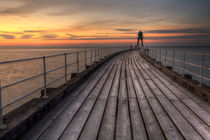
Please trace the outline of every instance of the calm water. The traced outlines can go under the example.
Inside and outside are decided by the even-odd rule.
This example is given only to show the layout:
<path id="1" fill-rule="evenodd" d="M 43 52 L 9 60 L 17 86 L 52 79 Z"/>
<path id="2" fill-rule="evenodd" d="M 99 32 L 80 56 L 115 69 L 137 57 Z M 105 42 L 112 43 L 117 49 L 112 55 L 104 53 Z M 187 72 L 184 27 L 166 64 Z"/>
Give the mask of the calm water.
<path id="1" fill-rule="evenodd" d="M 37 60 L 32 60 L 6 64 L 0 64 L 0 71 L 1 85 L 2 87 L 15 82 L 20 81 L 26 78 L 41 74 L 43 73 L 43 59 L 35 59 Z M 29 93 L 36 91 L 31 95 L 25 98 L 14 104 L 7 107 L 3 110 L 5 114 L 6 113 L 20 105 L 35 97 L 39 97 L 42 89 L 35 91 L 35 90 L 42 87 L 44 79 L 43 75 L 34 78 L 2 89 L 1 94 L 2 92 L 2 104 L 4 105 L 9 103 Z M 77 49 L 73 48 L 71 49 L 12 49 L 8 49 L 0 50 L 0 61 L 4 61 L 20 59 L 36 57 L 67 53 L 86 50 L 91 49 L 89 48 L 84 49 L 82 48 Z M 48 88 L 55 88 L 64 83 L 65 81 L 64 75 L 65 71 L 64 65 L 65 63 L 64 59 L 64 55 L 59 56 L 46 58 L 46 70 L 49 71 L 59 67 L 63 67 L 58 70 L 47 73 L 47 80 Z M 67 64 L 70 64 L 76 61 L 76 53 L 71 55 L 67 55 Z M 76 70 L 76 64 L 67 67 L 67 71 L 69 74 L 67 78 L 69 81 L 71 73 Z M 84 59 L 84 55 L 85 54 L 81 53 L 80 60 Z M 80 66 L 84 66 L 84 61 L 80 62 Z M 80 67 L 80 71 L 84 70 L 84 67 Z M 57 79 L 59 80 L 53 83 L 51 82 Z M 90 56 L 90 53 L 87 53 L 87 56 Z M 88 63 L 90 63 L 90 59 L 88 59 Z"/>
<path id="2" fill-rule="evenodd" d="M 29 77 L 43 73 L 43 59 L 33 60 L 27 61 L 8 64 L 4 64 L 0 65 L 1 87 L 24 79 Z M 77 49 L 73 48 L 71 49 L 8 49 L 0 50 L 0 61 L 4 61 L 35 57 L 66 53 L 80 51 L 84 50 L 84 48 Z M 2 101 L 4 105 L 29 93 L 43 86 L 43 81 L 44 77 L 42 75 L 37 77 L 6 88 L 2 89 Z M 47 74 L 47 80 L 48 88 L 55 88 L 64 83 L 65 80 L 63 76 L 66 69 L 62 68 L 58 70 L 51 72 Z M 46 65 L 47 71 L 60 67 L 64 65 L 64 55 L 46 59 Z M 168 49 L 173 49 L 178 51 L 193 52 L 197 52 L 201 53 L 210 54 L 210 47 L 169 47 L 165 47 Z M 23 99 L 16 103 L 4 108 L 4 113 L 6 113 L 28 101 L 35 97 L 40 97 L 40 93 L 42 89 L 35 92 L 31 95 Z M 194 55 L 186 55 L 186 61 L 195 63 L 200 65 L 200 56 Z M 76 61 L 76 55 L 68 55 L 67 58 L 67 64 L 71 64 L 71 63 Z M 200 69 L 192 67 L 186 65 L 186 69 L 190 70 L 198 74 L 200 73 Z M 76 65 L 72 65 L 67 68 L 67 72 L 70 73 L 76 69 Z M 205 57 L 205 66 L 210 67 L 210 57 Z M 210 78 L 210 71 L 204 71 L 203 74 Z M 181 59 L 183 54 L 179 54 L 177 53 L 175 57 Z M 210 85 L 209 81 L 203 80 L 206 85 Z M 50 83 L 59 77 L 62 77 L 56 82 Z M 80 55 L 80 60 L 84 59 L 84 54 Z M 172 52 L 168 51 L 168 56 L 172 56 Z M 198 80 L 200 78 L 194 76 L 193 79 Z M 84 61 L 80 63 L 80 66 L 84 65 Z M 180 73 L 181 71 L 177 69 L 174 70 Z M 176 63 L 176 65 L 182 66 L 182 64 Z M 70 75 L 68 75 L 68 80 L 70 79 Z M 84 67 L 80 69 L 84 71 Z M 162 61 L 165 58 L 161 57 Z M 90 58 L 87 62 L 90 63 Z M 86 48 L 87 50 L 92 48 Z M 156 48 L 161 48 L 160 46 Z M 89 56 L 91 54 L 86 54 Z"/>

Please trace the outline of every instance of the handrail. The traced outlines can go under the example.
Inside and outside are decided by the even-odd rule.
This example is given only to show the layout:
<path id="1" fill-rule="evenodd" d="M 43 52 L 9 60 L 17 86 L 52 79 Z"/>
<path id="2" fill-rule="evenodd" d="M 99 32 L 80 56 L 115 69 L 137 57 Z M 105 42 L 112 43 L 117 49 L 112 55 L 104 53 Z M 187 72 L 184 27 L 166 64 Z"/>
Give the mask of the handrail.
<path id="1" fill-rule="evenodd" d="M 203 84 L 203 79 L 207 80 L 205 81 L 210 81 L 210 77 L 207 77 L 203 75 L 203 70 L 207 70 L 210 71 L 210 67 L 204 65 L 204 57 L 206 56 L 210 56 L 210 54 L 206 54 L 194 52 L 189 52 L 177 50 L 164 48 L 149 48 L 149 52 L 146 54 L 157 61 L 159 61 L 166 65 L 171 65 L 176 68 L 180 70 L 182 70 L 182 74 L 187 73 L 191 74 L 196 77 L 200 78 L 199 82 L 200 86 Z M 199 62 L 201 64 L 197 64 L 192 62 L 186 61 L 186 55 L 188 55 L 189 54 L 198 55 L 200 59 Z M 186 63 L 188 67 L 189 66 L 193 67 L 200 68 L 200 74 L 198 74 L 192 71 L 185 68 L 187 66 L 185 65 Z M 179 55 L 181 53 L 183 56 L 182 55 L 180 59 L 179 58 L 175 58 L 175 53 L 176 55 L 178 51 Z M 176 65 L 177 61 L 178 62 L 182 65 L 180 66 Z M 169 60 L 173 61 L 171 62 L 173 63 L 169 63 L 168 59 Z M 172 52 L 168 53 L 168 51 L 169 50 Z M 164 50 L 166 51 L 163 51 Z"/>
<path id="2" fill-rule="evenodd" d="M 26 61 L 38 59 L 42 59 L 44 57 L 42 56 L 38 57 L 34 57 L 30 58 L 19 59 L 6 61 L 0 61 L 0 64 L 12 63 L 17 62 Z M 77 52 L 68 52 L 70 53 L 63 53 L 51 55 L 46 55 L 45 58 L 47 58 L 52 57 L 61 56 L 65 54 L 69 55 L 72 54 L 76 54 Z M 121 48 L 123 47 L 108 47 L 105 49 L 112 49 Z M 96 49 L 90 49 L 89 51 L 93 50 L 97 50 L 102 48 L 94 48 Z M 79 53 L 86 52 L 84 51 L 78 51 L 78 52 Z M 102 49 L 104 49 L 103 47 Z"/>
<path id="3" fill-rule="evenodd" d="M 15 64 L 18 62 L 24 62 L 32 60 L 39 60 L 39 63 L 42 63 L 43 67 L 42 66 L 43 72 L 23 79 L 21 80 L 15 81 L 11 83 L 4 85 L 1 88 L 1 82 L 0 85 L 0 127 L 4 125 L 3 122 L 3 109 L 37 92 L 43 89 L 44 93 L 44 94 L 43 98 L 47 98 L 47 87 L 53 83 L 63 78 L 65 78 L 65 82 L 67 82 L 67 76 L 75 72 L 80 72 L 82 67 L 86 68 L 87 63 L 88 64 L 92 65 L 94 62 L 111 55 L 111 54 L 122 51 L 127 50 L 128 50 L 128 47 L 109 47 L 105 48 L 97 48 L 86 50 L 57 54 L 38 57 L 29 58 L 13 60 L 5 61 L 0 61 L 0 65 L 10 64 L 14 63 Z M 43 76 L 43 82 L 44 84 L 38 87 L 11 101 L 3 105 L 1 104 L 2 102 L 2 93 L 5 89 L 10 88 L 21 83 L 26 82 L 32 79 Z M 53 58 L 59 56 L 65 56 L 61 58 L 56 58 L 59 59 L 64 60 L 64 65 L 59 66 L 49 70 L 47 70 L 46 66 L 48 62 L 46 60 L 49 58 Z M 61 69 L 64 69 L 64 74 L 63 74 L 55 79 L 47 83 L 47 80 L 48 74 L 57 71 Z M 75 64 L 77 64 L 76 69 L 71 70 L 71 72 L 67 72 L 67 68 L 70 67 Z M 74 56 L 75 61 L 72 62 L 68 64 L 67 61 Z M 76 53 L 76 56 L 72 55 Z M 84 60 L 86 62 L 83 64 Z M 52 60 L 55 61 L 57 60 Z M 11 93 L 6 93 L 9 94 Z"/>
<path id="4" fill-rule="evenodd" d="M 156 49 L 161 50 L 159 49 L 164 50 L 166 50 L 175 51 L 179 53 L 183 53 L 184 51 L 172 49 L 170 48 L 148 48 L 151 49 Z M 184 53 L 190 54 L 201 55 L 210 56 L 210 54 L 205 53 L 193 52 L 186 52 Z"/>
<path id="5" fill-rule="evenodd" d="M 176 59 L 174 58 L 174 61 L 180 62 L 184 63 L 183 62 L 186 64 L 191 65 L 196 67 L 201 68 L 208 70 L 210 70 L 210 67 L 204 66 L 202 66 L 198 64 L 194 64 L 190 62 L 185 61 L 185 62 L 182 60 Z M 166 59 L 173 60 L 173 58 L 169 57 L 165 57 L 168 58 Z M 163 56 L 163 55 L 162 54 L 162 56 Z"/>

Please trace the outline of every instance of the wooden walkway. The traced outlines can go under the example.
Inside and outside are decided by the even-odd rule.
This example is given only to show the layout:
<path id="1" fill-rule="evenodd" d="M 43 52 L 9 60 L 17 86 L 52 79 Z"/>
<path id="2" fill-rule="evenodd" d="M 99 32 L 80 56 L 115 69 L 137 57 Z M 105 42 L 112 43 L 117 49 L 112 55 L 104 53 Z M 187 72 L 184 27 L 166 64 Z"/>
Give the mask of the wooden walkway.
<path id="1" fill-rule="evenodd" d="M 142 139 L 140 140 L 149 139 L 157 140 L 168 139 L 175 139 L 179 140 L 184 139 L 192 139 L 196 140 L 205 139 L 210 139 L 210 104 L 187 90 L 153 67 L 140 56 L 136 50 L 135 51 L 123 53 L 110 60 L 100 68 L 88 79 L 58 105 L 40 121 L 25 133 L 20 139 L 29 140 L 37 139 L 44 140 L 55 140 L 59 139 L 64 140 L 74 140 L 78 139 L 87 140 L 92 140 L 97 139 L 108 140 L 115 139 L 119 140 Z"/>

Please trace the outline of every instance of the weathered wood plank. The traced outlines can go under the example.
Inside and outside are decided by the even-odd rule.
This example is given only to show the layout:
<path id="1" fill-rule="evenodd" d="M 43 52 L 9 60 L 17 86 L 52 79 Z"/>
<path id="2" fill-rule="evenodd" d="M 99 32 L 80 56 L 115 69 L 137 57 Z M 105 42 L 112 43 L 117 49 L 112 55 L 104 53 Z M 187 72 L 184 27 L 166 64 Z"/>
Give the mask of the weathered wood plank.
<path id="1" fill-rule="evenodd" d="M 47 129 L 51 127 L 50 125 L 55 125 L 52 123 L 58 119 L 59 115 L 60 115 L 65 112 L 65 110 L 69 105 L 80 93 L 86 87 L 90 84 L 92 83 L 93 78 L 98 77 L 98 78 L 101 76 L 97 76 L 103 74 L 104 70 L 108 68 L 108 65 L 105 65 L 100 68 L 92 75 L 85 81 L 81 84 L 79 88 L 75 89 L 69 96 L 65 97 L 63 101 L 56 106 L 55 109 L 52 110 L 31 128 L 22 136 L 18 139 L 29 140 L 27 139 L 34 140 L 35 140 L 39 138 Z"/>
<path id="2" fill-rule="evenodd" d="M 179 130 L 180 128 L 180 130 L 182 134 L 185 138 L 186 139 L 191 139 L 193 134 L 194 139 L 195 138 L 198 139 L 202 139 L 202 138 L 194 128 L 189 124 L 188 119 L 182 116 L 178 111 L 179 109 L 177 110 L 176 106 L 177 105 L 173 106 L 175 101 L 176 102 L 181 101 L 173 95 L 173 93 L 168 90 L 165 86 L 160 83 L 156 83 L 156 81 L 159 79 L 153 79 L 154 83 L 161 89 L 164 94 L 163 96 L 158 88 L 155 93 L 158 93 L 157 96 L 160 102 L 165 109 L 168 113 L 176 125 Z M 137 66 L 141 72 L 143 72 L 142 68 L 140 68 L 144 66 L 137 63 Z M 164 96 L 164 95 L 168 96 L 167 97 L 167 98 Z M 167 100 L 168 97 L 169 100 Z"/>
<path id="3" fill-rule="evenodd" d="M 102 91 L 101 91 L 99 96 L 92 110 L 90 115 L 89 116 L 87 121 L 80 135 L 79 139 L 84 140 L 92 140 L 97 138 L 98 133 L 99 129 L 103 116 L 106 105 L 110 91 L 115 74 L 117 66 L 115 64 L 114 67 L 103 86 Z M 116 64 L 118 62 L 117 60 Z"/>
<path id="4" fill-rule="evenodd" d="M 109 67 L 112 63 L 113 62 L 109 63 L 107 67 L 105 68 L 109 68 L 103 70 L 90 82 L 89 86 L 86 87 L 73 101 L 65 110 L 54 122 L 45 132 L 45 133 L 42 134 L 39 139 L 49 139 L 54 140 L 58 139 L 68 125 L 68 124 L 72 119 L 89 94 L 98 82 L 104 80 L 100 78 L 103 77 L 107 72 L 107 70 L 110 70 L 110 67 Z"/>
<path id="5" fill-rule="evenodd" d="M 157 77 L 159 77 L 160 80 L 164 83 L 168 83 L 172 85 L 179 91 L 179 97 L 184 99 L 191 98 L 193 100 L 207 111 L 210 113 L 210 104 L 209 102 L 204 100 L 195 94 L 194 94 L 185 88 L 181 86 L 172 79 L 171 78 L 167 76 L 163 73 L 152 66 L 150 64 L 150 69 L 153 74 Z M 142 60 L 140 61 L 146 61 L 142 59 L 144 58 L 138 58 Z"/>
<path id="6" fill-rule="evenodd" d="M 116 139 L 119 140 L 125 140 L 132 139 L 131 128 L 129 113 L 128 106 L 127 89 L 126 84 L 125 69 L 125 65 L 126 59 L 123 63 L 121 73 L 120 82 L 120 86 L 118 100 L 118 107 L 117 116 L 116 133 Z"/>
<path id="7" fill-rule="evenodd" d="M 182 98 L 180 97 L 184 97 L 181 95 L 176 98 L 180 98 L 182 99 L 178 100 L 172 103 L 178 108 L 178 109 L 188 120 L 197 131 L 206 139 L 210 139 L 210 128 L 208 124 L 204 119 L 205 118 L 198 118 L 202 116 L 203 116 L 207 118 L 209 115 L 205 115 L 209 113 L 203 111 L 207 111 L 202 108 L 194 101 L 190 98 Z M 174 86 L 168 83 L 165 83 L 165 86 L 172 91 L 175 95 L 179 94 L 177 90 L 173 87 Z M 158 79 L 152 79 L 157 82 L 156 83 L 157 85 L 164 84 Z M 145 65 L 140 65 L 143 67 L 146 69 L 144 66 Z M 148 72 L 150 76 L 151 75 L 153 74 Z M 197 112 L 195 111 L 196 109 L 197 111 Z M 187 106 L 186 104 L 187 102 Z M 193 111 L 194 109 L 194 113 Z"/>
<path id="8" fill-rule="evenodd" d="M 110 140 L 114 139 L 115 127 L 116 118 L 117 108 L 117 100 L 119 85 L 120 73 L 121 69 L 122 59 L 117 65 L 118 65 L 117 69 L 111 89 L 106 108 L 102 122 L 101 127 L 99 131 L 98 139 L 103 140 Z"/>
<path id="9" fill-rule="evenodd" d="M 95 87 L 88 96 L 84 103 L 83 103 L 81 107 L 78 111 L 74 117 L 68 125 L 62 134 L 60 138 L 60 139 L 67 140 L 65 139 L 71 140 L 78 139 L 79 135 L 80 135 L 81 131 L 82 130 L 91 111 L 99 94 L 100 93 L 103 86 L 105 82 L 109 75 L 109 74 L 113 67 L 113 64 L 106 72 L 100 80 L 96 85 Z"/>
<path id="10" fill-rule="evenodd" d="M 159 76 L 158 79 L 159 83 L 161 82 L 163 84 L 178 98 L 192 110 L 196 114 L 209 126 L 210 126 L 210 113 L 202 107 L 188 96 L 184 94 L 183 93 L 183 92 L 178 89 L 172 84 L 168 82 L 165 81 L 164 78 Z M 150 73 L 150 76 L 154 74 L 152 73 Z M 141 66 L 145 66 L 145 68 L 146 70 L 146 66 L 144 65 Z M 149 68 L 150 70 L 150 67 Z"/>
<path id="11" fill-rule="evenodd" d="M 135 77 L 131 77 L 131 72 L 130 74 L 131 68 L 130 64 L 131 65 L 132 65 L 130 59 L 132 58 L 129 58 L 129 64 L 126 65 L 126 74 L 127 80 L 128 94 L 129 106 L 131 119 L 132 127 L 133 139 L 138 140 L 144 140 L 148 139 L 143 120 L 142 115 L 140 111 L 134 88 L 132 78 L 137 78 Z"/>
<path id="12" fill-rule="evenodd" d="M 138 101 L 145 125 L 149 139 L 154 139 L 152 140 L 159 139 L 165 139 L 165 138 L 162 132 L 158 122 L 149 104 L 147 99 L 146 98 L 145 94 L 142 88 L 143 85 L 140 84 L 139 80 L 144 78 L 137 74 L 137 68 L 134 64 L 133 67 L 134 71 L 131 71 L 131 72 L 132 77 L 136 77 L 138 78 L 133 79 L 134 89 L 135 89 Z"/>
<path id="13" fill-rule="evenodd" d="M 145 86 L 144 91 L 147 98 L 151 107 L 157 118 L 161 128 L 162 128 L 163 132 L 167 139 L 178 139 L 180 140 L 184 138 L 182 136 L 167 114 L 161 105 L 158 101 L 157 98 L 152 93 L 156 91 L 154 90 L 149 89 L 152 87 L 149 87 L 151 82 L 153 81 L 149 80 L 145 80 L 147 81 L 141 80 L 140 83 Z M 138 73 L 138 75 L 141 75 L 141 73 Z M 151 88 L 154 89 L 154 87 Z M 133 65 L 135 65 L 134 63 Z"/>

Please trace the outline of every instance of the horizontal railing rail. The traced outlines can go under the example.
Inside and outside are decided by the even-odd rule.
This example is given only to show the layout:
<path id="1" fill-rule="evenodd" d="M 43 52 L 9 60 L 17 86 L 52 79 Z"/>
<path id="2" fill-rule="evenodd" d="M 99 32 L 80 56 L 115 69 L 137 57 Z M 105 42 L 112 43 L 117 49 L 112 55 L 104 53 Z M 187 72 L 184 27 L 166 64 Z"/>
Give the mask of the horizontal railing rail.
<path id="1" fill-rule="evenodd" d="M 16 65 L 15 66 L 15 67 L 20 64 L 28 62 L 32 65 L 37 65 L 34 63 L 29 61 L 35 61 L 35 62 L 40 64 L 39 71 L 42 71 L 37 74 L 33 74 L 30 76 L 4 84 L 0 83 L 0 128 L 4 128 L 3 117 L 6 114 L 17 108 L 15 108 L 10 109 L 4 113 L 4 109 L 22 100 L 27 97 L 36 93 L 39 92 L 40 96 L 38 97 L 46 98 L 48 97 L 47 92 L 47 88 L 52 85 L 61 80 L 65 81 L 64 82 L 64 83 L 60 82 L 59 84 L 63 84 L 68 81 L 71 79 L 71 74 L 75 73 L 79 73 L 86 69 L 86 66 L 91 65 L 100 60 L 115 53 L 123 51 L 128 50 L 128 47 L 109 47 L 105 48 L 100 48 L 78 51 L 65 53 L 38 57 L 28 58 L 15 60 L 3 61 L 0 62 L 0 66 Z M 30 90 L 26 92 L 22 91 L 19 92 L 25 92 L 20 96 L 15 98 L 10 101 L 5 101 L 2 99 L 2 95 L 7 96 L 8 96 L 16 94 L 15 87 L 16 86 L 23 84 L 24 86 L 20 86 L 24 90 L 26 86 L 28 88 L 28 85 L 25 85 L 24 84 L 28 82 L 34 81 L 37 79 L 41 81 L 36 83 L 39 84 L 34 88 L 29 89 Z M 50 77 L 50 74 L 55 75 L 54 77 Z M 56 64 L 55 68 L 51 68 L 51 67 Z M 47 62 L 51 59 L 55 59 L 49 62 Z M 10 92 L 3 92 L 7 90 Z M 4 105 L 2 101 L 3 101 L 5 102 Z M 24 102 L 19 105 L 24 104 Z M 49 66 L 50 68 L 47 67 Z M 24 70 L 23 73 L 24 75 Z M 29 99 L 30 100 L 33 98 Z"/>
<path id="2" fill-rule="evenodd" d="M 207 57 L 210 58 L 210 54 L 200 53 L 194 52 L 190 52 L 177 50 L 164 48 L 149 48 L 147 53 L 146 51 L 145 54 L 152 58 L 156 60 L 155 61 L 161 62 L 162 65 L 166 67 L 166 66 L 170 66 L 174 69 L 176 69 L 180 70 L 178 73 L 183 75 L 188 74 L 192 75 L 194 79 L 195 79 L 199 82 L 199 86 L 205 85 L 210 86 L 210 63 L 207 61 L 210 61 L 210 59 L 207 59 Z M 193 60 L 193 59 L 191 59 L 195 57 L 199 60 Z M 196 70 L 191 69 L 193 68 L 197 69 L 196 68 L 198 69 Z M 204 75 L 204 71 L 208 71 L 205 73 Z M 188 68 L 191 67 L 193 67 L 192 68 Z M 203 81 L 206 80 L 206 82 Z"/>

